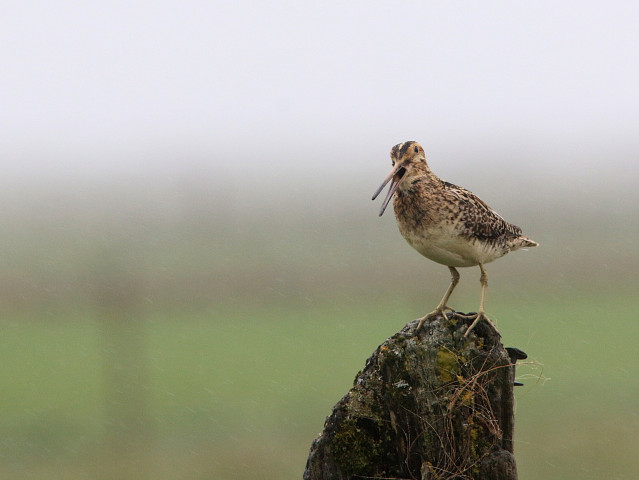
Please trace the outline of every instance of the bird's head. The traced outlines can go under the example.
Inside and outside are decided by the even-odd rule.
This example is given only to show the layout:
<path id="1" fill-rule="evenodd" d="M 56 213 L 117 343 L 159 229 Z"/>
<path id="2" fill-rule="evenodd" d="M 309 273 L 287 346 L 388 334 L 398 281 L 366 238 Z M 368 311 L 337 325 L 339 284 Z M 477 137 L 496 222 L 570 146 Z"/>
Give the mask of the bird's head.
<path id="1" fill-rule="evenodd" d="M 392 148 L 390 154 L 393 167 L 391 171 L 373 195 L 372 200 L 375 200 L 384 187 L 390 182 L 390 187 L 381 207 L 379 217 L 383 214 L 390 200 L 397 189 L 404 180 L 409 177 L 417 165 L 425 165 L 425 153 L 420 144 L 414 141 L 408 141 L 396 145 Z"/>

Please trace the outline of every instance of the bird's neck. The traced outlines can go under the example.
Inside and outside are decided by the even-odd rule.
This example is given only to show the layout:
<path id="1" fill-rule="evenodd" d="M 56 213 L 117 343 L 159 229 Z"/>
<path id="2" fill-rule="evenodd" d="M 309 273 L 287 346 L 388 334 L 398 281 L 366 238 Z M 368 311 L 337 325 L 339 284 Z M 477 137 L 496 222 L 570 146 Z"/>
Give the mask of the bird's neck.
<path id="1" fill-rule="evenodd" d="M 443 182 L 429 169 L 427 165 L 423 164 L 415 167 L 411 171 L 409 177 L 402 182 L 396 192 L 393 204 L 396 217 L 400 226 L 400 232 L 405 225 L 413 228 L 417 228 L 431 222 L 432 218 L 431 199 L 437 196 L 437 193 L 443 189 Z"/>
<path id="2" fill-rule="evenodd" d="M 421 164 L 415 165 L 411 171 L 409 176 L 403 181 L 398 190 L 402 190 L 405 193 L 409 193 L 418 190 L 432 190 L 441 188 L 442 181 L 432 172 L 428 166 L 425 164 Z"/>

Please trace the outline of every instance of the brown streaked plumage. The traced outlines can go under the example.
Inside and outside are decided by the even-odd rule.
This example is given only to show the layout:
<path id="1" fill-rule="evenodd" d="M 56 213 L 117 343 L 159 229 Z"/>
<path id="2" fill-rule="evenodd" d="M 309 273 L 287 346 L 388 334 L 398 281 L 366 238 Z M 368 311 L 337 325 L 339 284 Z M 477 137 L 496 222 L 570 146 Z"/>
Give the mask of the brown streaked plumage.
<path id="1" fill-rule="evenodd" d="M 417 142 L 409 141 L 394 146 L 390 152 L 393 168 L 373 196 L 373 201 L 390 181 L 389 190 L 378 215 L 383 214 L 390 200 L 394 196 L 393 204 L 399 230 L 408 243 L 424 256 L 438 263 L 448 266 L 452 276 L 452 281 L 442 300 L 434 311 L 420 319 L 418 329 L 428 317 L 437 314 L 446 316 L 447 302 L 460 279 L 456 267 L 480 266 L 481 293 L 479 311 L 467 331 L 466 336 L 480 320 L 484 319 L 494 326 L 483 310 L 487 278 L 484 265 L 513 251 L 527 247 L 536 247 L 537 243 L 523 235 L 520 228 L 506 221 L 470 191 L 439 179 L 427 165 L 424 150 Z"/>

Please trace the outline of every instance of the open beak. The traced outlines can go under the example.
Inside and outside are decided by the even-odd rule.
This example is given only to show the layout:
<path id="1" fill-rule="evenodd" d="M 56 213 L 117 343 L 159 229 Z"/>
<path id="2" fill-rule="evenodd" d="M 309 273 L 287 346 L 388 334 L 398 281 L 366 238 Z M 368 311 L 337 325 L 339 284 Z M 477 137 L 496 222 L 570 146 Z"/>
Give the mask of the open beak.
<path id="1" fill-rule="evenodd" d="M 379 216 L 382 216 L 390 200 L 403 179 L 406 172 L 406 169 L 397 161 L 389 174 L 373 195 L 372 200 L 375 200 L 386 185 L 391 182 L 388 192 L 382 204 L 379 214 Z"/>

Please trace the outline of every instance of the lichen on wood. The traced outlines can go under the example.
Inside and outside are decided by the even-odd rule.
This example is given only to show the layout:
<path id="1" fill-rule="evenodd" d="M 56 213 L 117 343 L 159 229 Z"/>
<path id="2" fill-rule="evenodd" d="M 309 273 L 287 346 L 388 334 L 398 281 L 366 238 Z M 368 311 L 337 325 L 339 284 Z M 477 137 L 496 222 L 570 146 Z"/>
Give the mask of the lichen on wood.
<path id="1" fill-rule="evenodd" d="M 416 332 L 417 321 L 410 322 L 399 332 L 379 346 L 356 377 L 353 387 L 335 406 L 326 421 L 324 430 L 312 445 L 304 475 L 304 480 L 343 480 L 361 478 L 419 479 L 423 480 L 470 479 L 513 480 L 517 478 L 512 446 L 513 424 L 513 390 L 514 370 L 508 354 L 499 340 L 499 335 L 483 321 L 465 338 L 468 321 L 460 316 L 449 314 L 447 319 L 440 315 L 427 322 Z"/>

